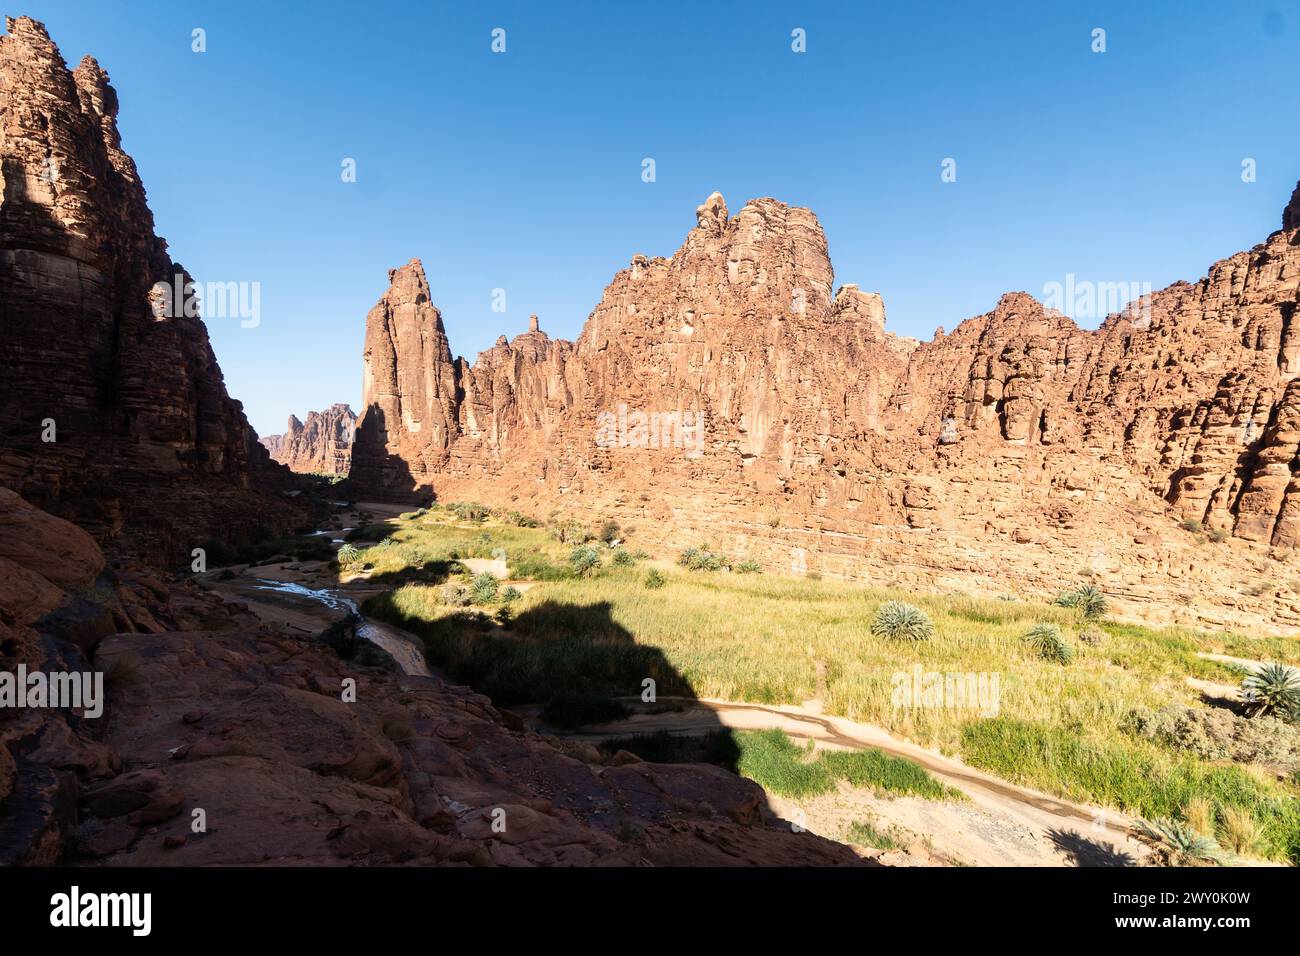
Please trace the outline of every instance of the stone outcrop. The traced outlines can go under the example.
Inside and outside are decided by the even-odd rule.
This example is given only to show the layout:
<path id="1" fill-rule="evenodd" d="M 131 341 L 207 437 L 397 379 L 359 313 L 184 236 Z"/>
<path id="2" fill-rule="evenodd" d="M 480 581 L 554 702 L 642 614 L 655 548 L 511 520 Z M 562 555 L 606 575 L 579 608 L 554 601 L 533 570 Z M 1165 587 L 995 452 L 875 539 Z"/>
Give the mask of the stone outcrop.
<path id="1" fill-rule="evenodd" d="M 644 763 L 624 753 L 608 759 L 589 744 L 562 744 L 524 729 L 521 721 L 472 691 L 435 678 L 402 676 L 396 669 L 345 661 L 316 641 L 278 632 L 191 582 L 168 584 L 139 567 L 109 566 L 89 535 L 0 488 L 0 670 L 89 671 L 107 675 L 105 711 L 97 718 L 74 710 L 0 707 L 0 865 L 490 865 L 856 865 L 863 862 L 848 848 L 766 818 L 762 790 L 747 780 L 708 765 Z M 194 831 L 194 810 L 204 810 L 206 831 Z"/>
<path id="2" fill-rule="evenodd" d="M 117 126 L 118 100 L 105 71 L 89 56 L 70 71 L 41 23 L 22 17 L 7 20 L 8 35 L 0 38 L 0 328 L 0 484 L 75 520 L 100 538 L 160 560 L 178 560 L 206 537 L 248 538 L 259 530 L 288 527 L 295 514 L 273 490 L 292 478 L 272 462 L 244 417 L 240 404 L 228 396 L 202 320 L 178 306 L 161 311 L 154 284 L 190 281 L 155 231 L 135 164 L 122 149 Z"/>
<path id="3" fill-rule="evenodd" d="M 358 418 L 347 403 L 336 403 L 322 412 L 310 411 L 304 424 L 294 415 L 289 416 L 286 433 L 261 437 L 260 441 L 270 454 L 272 459 L 285 465 L 296 473 L 327 475 L 347 475 L 351 461 L 351 447 Z"/>
<path id="4" fill-rule="evenodd" d="M 446 462 L 448 451 L 457 432 L 458 374 L 438 309 L 432 304 L 427 280 L 420 260 L 412 260 L 403 267 L 389 271 L 390 288 L 367 316 L 364 346 L 363 397 L 354 440 L 352 476 L 357 485 L 397 495 L 408 493 L 421 484 L 427 484 L 432 474 Z"/>
<path id="5" fill-rule="evenodd" d="M 707 198 L 681 248 L 669 259 L 636 255 L 609 285 L 575 343 L 551 339 L 537 328 L 498 343 L 472 362 L 453 361 L 423 278 L 398 277 L 367 323 L 367 384 L 382 351 L 384 374 L 365 411 L 386 421 L 385 441 L 356 450 L 353 478 L 370 487 L 617 518 L 674 547 L 707 540 L 776 568 L 887 580 L 907 586 L 1055 593 L 1085 572 L 1110 589 L 1128 612 L 1161 620 L 1300 626 L 1300 602 L 1273 581 L 1296 572 L 1294 548 L 1300 542 L 1299 413 L 1300 334 L 1295 318 L 1300 269 L 1300 187 L 1278 230 L 1261 245 L 1212 265 L 1206 278 L 1151 293 L 1089 332 L 1024 292 L 1006 294 L 992 310 L 922 344 L 887 332 L 882 298 L 845 283 L 835 292 L 826 239 L 813 213 L 769 199 L 753 200 L 731 216 L 720 193 Z M 430 376 L 402 364 L 420 349 L 388 346 L 404 340 L 434 344 Z M 400 418 L 394 393 L 434 411 Z M 412 298 L 421 300 L 402 317 L 392 304 Z"/>

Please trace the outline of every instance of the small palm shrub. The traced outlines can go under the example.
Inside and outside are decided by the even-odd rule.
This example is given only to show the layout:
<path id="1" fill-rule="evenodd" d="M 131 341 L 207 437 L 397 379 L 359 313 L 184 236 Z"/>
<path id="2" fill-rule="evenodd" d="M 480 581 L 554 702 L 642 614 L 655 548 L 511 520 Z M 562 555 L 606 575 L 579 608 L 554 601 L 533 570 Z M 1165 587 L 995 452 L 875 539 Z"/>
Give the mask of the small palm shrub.
<path id="1" fill-rule="evenodd" d="M 917 641 L 929 639 L 934 633 L 933 623 L 925 613 L 913 605 L 898 601 L 887 601 L 878 609 L 870 627 L 871 633 L 876 636 L 896 640 L 910 640 Z"/>
<path id="2" fill-rule="evenodd" d="M 1045 622 L 1037 624 L 1026 633 L 1025 641 L 1041 659 L 1062 664 L 1069 664 L 1073 657 L 1073 651 L 1063 638 L 1057 625 Z"/>
<path id="3" fill-rule="evenodd" d="M 658 589 L 663 587 L 666 582 L 665 576 L 658 570 L 652 568 L 646 575 L 644 583 L 647 589 Z"/>
<path id="4" fill-rule="evenodd" d="M 601 556 L 597 548 L 583 543 L 572 550 L 569 559 L 572 566 L 579 575 L 587 576 L 601 565 Z"/>
<path id="5" fill-rule="evenodd" d="M 471 599 L 474 604 L 487 604 L 497 597 L 498 583 L 495 577 L 489 573 L 483 572 L 474 576 L 471 585 Z"/>
<path id="6" fill-rule="evenodd" d="M 742 574 L 755 573 L 762 573 L 762 567 L 757 561 L 751 560 L 747 560 L 735 567 L 735 571 Z"/>
<path id="7" fill-rule="evenodd" d="M 361 551 L 352 544 L 345 544 L 338 549 L 336 557 L 340 567 L 345 569 L 353 567 L 360 561 Z"/>
<path id="8" fill-rule="evenodd" d="M 1075 590 L 1064 592 L 1057 597 L 1055 603 L 1059 606 L 1077 609 L 1085 620 L 1095 620 L 1104 616 L 1108 606 L 1105 596 L 1095 585 L 1087 584 Z"/>
<path id="9" fill-rule="evenodd" d="M 1139 834 L 1156 844 L 1166 855 L 1171 863 L 1185 865 L 1216 863 L 1221 854 L 1221 849 L 1213 838 L 1197 832 L 1184 822 L 1167 819 L 1161 819 L 1154 822 L 1140 820 L 1134 826 Z"/>
<path id="10" fill-rule="evenodd" d="M 693 547 L 685 550 L 679 556 L 678 563 L 689 570 L 702 570 L 707 571 L 730 570 L 730 564 L 724 555 L 712 551 L 706 547 Z"/>
<path id="11" fill-rule="evenodd" d="M 635 559 L 633 555 L 624 548 L 620 547 L 614 550 L 612 559 L 614 564 L 618 566 L 629 566 L 635 564 Z"/>
<path id="12" fill-rule="evenodd" d="M 1300 720 L 1300 669 L 1276 662 L 1265 663 L 1258 671 L 1243 679 L 1242 692 L 1250 717 L 1275 716 L 1288 721 Z"/>
<path id="13" fill-rule="evenodd" d="M 510 584 L 500 592 L 500 600 L 504 603 L 509 604 L 519 599 L 522 595 L 518 588 Z"/>

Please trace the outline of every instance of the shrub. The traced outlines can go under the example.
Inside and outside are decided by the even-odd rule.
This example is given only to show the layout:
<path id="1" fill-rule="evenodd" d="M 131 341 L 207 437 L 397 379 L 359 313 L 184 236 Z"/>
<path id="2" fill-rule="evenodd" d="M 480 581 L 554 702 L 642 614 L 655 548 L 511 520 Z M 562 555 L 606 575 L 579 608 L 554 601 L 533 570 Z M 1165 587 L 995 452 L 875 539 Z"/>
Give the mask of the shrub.
<path id="1" fill-rule="evenodd" d="M 444 604 L 461 607 L 469 605 L 472 599 L 468 590 L 462 586 L 450 582 L 442 586 L 439 593 L 440 599 Z"/>
<path id="2" fill-rule="evenodd" d="M 487 518 L 491 510 L 485 505 L 470 502 L 468 503 L 455 503 L 448 506 L 461 521 L 480 522 Z"/>
<path id="3" fill-rule="evenodd" d="M 685 550 L 679 556 L 678 563 L 689 570 L 703 570 L 707 571 L 730 570 L 730 565 L 726 557 L 705 547 L 693 547 Z"/>
<path id="4" fill-rule="evenodd" d="M 1027 632 L 1024 639 L 1033 651 L 1042 659 L 1062 664 L 1069 664 L 1073 657 L 1073 651 L 1062 637 L 1058 626 L 1052 623 L 1038 623 Z"/>
<path id="5" fill-rule="evenodd" d="M 504 603 L 509 604 L 519 599 L 522 595 L 520 591 L 513 585 L 509 585 L 503 589 L 500 595 L 500 600 Z"/>
<path id="6" fill-rule="evenodd" d="M 624 548 L 619 547 L 614 550 L 612 559 L 614 564 L 620 566 L 629 566 L 635 564 L 635 559 L 632 554 Z"/>
<path id="7" fill-rule="evenodd" d="M 1227 541 L 1231 536 L 1229 532 L 1221 528 L 1213 528 L 1208 533 L 1209 540 L 1215 543 L 1221 543 Z"/>
<path id="8" fill-rule="evenodd" d="M 607 544 L 612 544 L 618 540 L 621 530 L 619 525 L 616 521 L 608 520 L 602 524 L 599 535 L 599 539 Z"/>
<path id="9" fill-rule="evenodd" d="M 657 589 L 663 587 L 667 580 L 660 571 L 652 568 L 647 574 L 644 582 L 646 589 Z"/>
<path id="10" fill-rule="evenodd" d="M 1272 717 L 1244 718 L 1225 708 L 1207 708 L 1170 704 L 1158 711 L 1140 708 L 1131 711 L 1124 722 L 1124 729 L 1131 734 L 1144 737 L 1172 750 L 1188 752 L 1204 760 L 1271 765 L 1287 769 L 1300 767 L 1300 728 Z"/>
<path id="11" fill-rule="evenodd" d="M 338 549 L 336 557 L 341 568 L 349 568 L 360 562 L 361 551 L 353 545 L 346 543 Z"/>
<path id="12" fill-rule="evenodd" d="M 517 527 L 528 528 L 536 528 L 540 526 L 540 522 L 536 519 L 526 515 L 518 511 L 513 510 L 506 513 L 504 520 L 509 524 Z"/>
<path id="13" fill-rule="evenodd" d="M 487 604 L 497 597 L 498 583 L 494 576 L 486 572 L 482 572 L 474 576 L 471 583 L 471 599 L 474 604 Z"/>
<path id="14" fill-rule="evenodd" d="M 1158 846 L 1173 864 L 1192 865 L 1216 862 L 1222 853 L 1213 837 L 1198 833 L 1185 823 L 1168 819 L 1161 819 L 1154 822 L 1140 820 L 1135 825 L 1135 831 Z"/>
<path id="15" fill-rule="evenodd" d="M 1086 584 L 1073 591 L 1066 591 L 1059 595 L 1055 602 L 1059 606 L 1076 609 L 1087 620 L 1099 619 L 1105 615 L 1107 608 L 1107 602 L 1105 596 L 1095 585 Z"/>
<path id="16" fill-rule="evenodd" d="M 1300 669 L 1276 662 L 1265 663 L 1257 672 L 1245 678 L 1242 683 L 1242 694 L 1251 717 L 1276 716 L 1284 720 L 1293 721 L 1300 719 Z"/>
<path id="17" fill-rule="evenodd" d="M 574 569 L 579 575 L 587 576 L 601 565 L 601 558 L 599 550 L 587 544 L 583 544 L 576 547 L 571 551 L 569 560 Z"/>
<path id="18" fill-rule="evenodd" d="M 918 608 L 908 603 L 897 601 L 887 601 L 878 609 L 870 627 L 871 633 L 876 636 L 896 640 L 910 640 L 917 641 L 929 639 L 934 634 L 934 627 L 929 617 Z"/>
<path id="19" fill-rule="evenodd" d="M 1201 522 L 1195 519 L 1188 518 L 1179 522 L 1179 527 L 1187 531 L 1194 533 L 1198 533 L 1203 530 L 1203 526 Z"/>
<path id="20" fill-rule="evenodd" d="M 513 615 L 510 609 L 507 605 L 503 604 L 494 615 L 494 619 L 497 624 L 504 629 L 510 629 L 513 619 Z"/>
<path id="21" fill-rule="evenodd" d="M 1080 642 L 1090 646 L 1100 646 L 1104 638 L 1104 634 L 1101 630 L 1094 628 L 1086 628 L 1080 633 L 1079 638 Z"/>
<path id="22" fill-rule="evenodd" d="M 751 573 L 762 573 L 762 567 L 757 561 L 751 560 L 747 560 L 736 566 L 734 570 L 738 573 L 746 574 Z"/>
<path id="23" fill-rule="evenodd" d="M 591 539 L 590 530 L 575 519 L 567 519 L 551 526 L 550 533 L 553 538 L 563 544 L 579 544 L 584 543 Z"/>

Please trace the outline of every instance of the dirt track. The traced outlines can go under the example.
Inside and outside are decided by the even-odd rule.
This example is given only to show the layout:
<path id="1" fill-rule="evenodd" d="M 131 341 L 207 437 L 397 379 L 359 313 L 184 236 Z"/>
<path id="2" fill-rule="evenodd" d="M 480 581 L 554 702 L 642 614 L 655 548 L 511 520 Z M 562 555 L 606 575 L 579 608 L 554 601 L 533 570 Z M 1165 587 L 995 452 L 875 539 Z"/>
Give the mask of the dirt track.
<path id="1" fill-rule="evenodd" d="M 941 754 L 892 737 L 881 728 L 819 713 L 816 700 L 801 706 L 771 706 L 728 701 L 660 698 L 660 703 L 672 700 L 685 706 L 679 711 L 639 714 L 571 736 L 594 741 L 613 736 L 664 731 L 675 734 L 704 733 L 722 726 L 739 730 L 780 728 L 795 739 L 814 740 L 818 747 L 855 750 L 871 748 L 921 764 L 934 778 L 968 795 L 971 804 L 910 798 L 880 799 L 843 785 L 837 793 L 797 803 L 772 797 L 773 808 L 806 817 L 805 827 L 831 837 L 824 829 L 851 822 L 853 813 L 864 814 L 926 835 L 937 853 L 977 865 L 1120 865 L 1139 862 L 1148 853 L 1146 846 L 1126 835 L 1131 821 L 1114 811 L 1080 805 L 1004 781 Z"/>

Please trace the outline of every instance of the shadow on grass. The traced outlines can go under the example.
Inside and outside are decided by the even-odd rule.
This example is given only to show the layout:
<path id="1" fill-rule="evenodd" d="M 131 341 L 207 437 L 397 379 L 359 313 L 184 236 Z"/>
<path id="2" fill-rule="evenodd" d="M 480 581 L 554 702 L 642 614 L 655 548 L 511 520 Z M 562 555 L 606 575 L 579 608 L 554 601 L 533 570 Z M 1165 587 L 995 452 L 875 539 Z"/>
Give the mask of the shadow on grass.
<path id="1" fill-rule="evenodd" d="M 545 723 L 566 730 L 620 719 L 632 712 L 619 698 L 645 698 L 651 686 L 655 697 L 697 698 L 689 681 L 676 670 L 659 648 L 637 643 L 632 634 L 614 619 L 610 602 L 583 604 L 544 601 L 503 624 L 472 608 L 429 620 L 404 614 L 388 593 L 369 598 L 363 608 L 365 613 L 416 634 L 422 639 L 430 667 L 489 696 L 499 706 L 540 705 Z M 735 772 L 741 752 L 730 731 L 719 722 L 696 732 L 706 743 L 650 738 L 624 740 L 622 747 L 646 759 L 670 762 L 704 760 Z"/>

